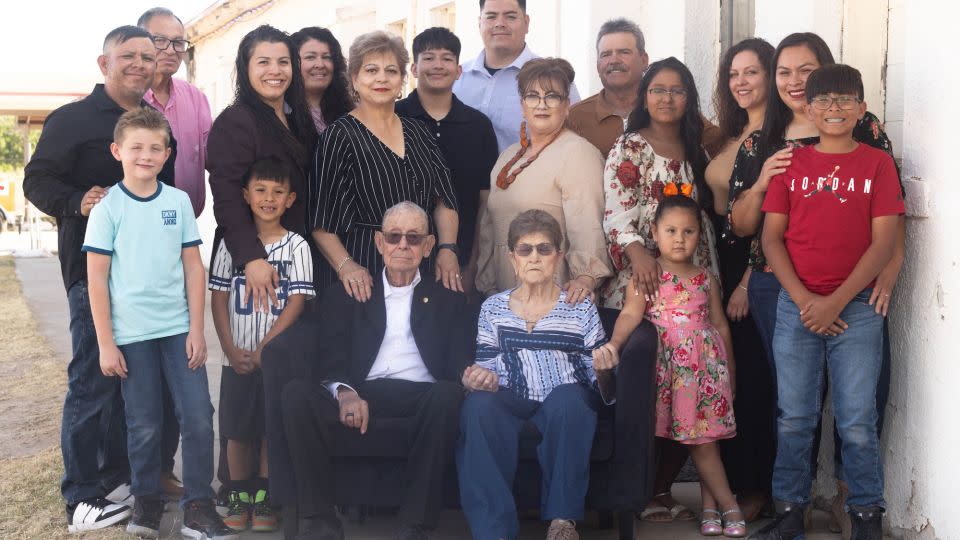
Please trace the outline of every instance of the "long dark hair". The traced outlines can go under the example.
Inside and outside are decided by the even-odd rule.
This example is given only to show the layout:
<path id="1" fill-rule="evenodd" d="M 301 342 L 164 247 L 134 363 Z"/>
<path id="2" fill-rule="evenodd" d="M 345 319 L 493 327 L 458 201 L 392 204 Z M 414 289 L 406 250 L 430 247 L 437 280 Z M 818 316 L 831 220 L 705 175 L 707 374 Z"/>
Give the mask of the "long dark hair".
<path id="1" fill-rule="evenodd" d="M 780 42 L 772 58 L 769 69 L 768 99 L 758 151 L 762 163 L 781 145 L 786 129 L 793 119 L 793 112 L 780 98 L 776 82 L 776 71 L 779 57 L 784 49 L 797 46 L 804 46 L 813 52 L 821 66 L 834 64 L 835 60 L 828 46 L 822 38 L 815 33 L 807 32 L 789 34 Z"/>
<path id="2" fill-rule="evenodd" d="M 333 64 L 333 71 L 330 84 L 324 92 L 320 105 L 324 121 L 328 124 L 347 113 L 355 107 L 349 91 L 346 62 L 341 45 L 329 29 L 313 26 L 302 28 L 290 36 L 290 41 L 293 52 L 299 58 L 300 49 L 308 40 L 312 39 L 328 45 Z"/>
<path id="3" fill-rule="evenodd" d="M 636 108 L 629 115 L 626 132 L 636 132 L 651 125 L 650 114 L 646 107 L 646 99 L 649 87 L 654 77 L 664 69 L 673 71 L 678 74 L 687 93 L 685 112 L 680 125 L 680 135 L 684 150 L 684 158 L 691 166 L 693 173 L 693 182 L 697 189 L 698 201 L 703 208 L 711 208 L 713 204 L 712 192 L 705 182 L 704 172 L 707 164 L 706 154 L 702 146 L 703 122 L 699 105 L 699 96 L 692 73 L 684 64 L 673 56 L 650 64 L 640 83 L 638 94 L 639 98 Z"/>
<path id="4" fill-rule="evenodd" d="M 299 55 L 294 53 L 287 34 L 269 25 L 261 25 L 244 36 L 239 45 L 235 64 L 236 76 L 236 88 L 234 104 L 243 104 L 251 110 L 259 126 L 275 139 L 281 141 L 283 145 L 302 167 L 306 162 L 308 153 L 312 151 L 318 137 L 305 97 L 302 75 L 300 69 Z M 249 80 L 249 62 L 255 48 L 259 43 L 284 43 L 291 52 L 292 81 L 284 96 L 284 100 L 293 111 L 288 117 L 289 129 L 286 129 L 276 116 L 275 111 L 264 102 L 253 88 Z"/>
<path id="5" fill-rule="evenodd" d="M 769 82 L 772 77 L 772 71 L 771 64 L 774 53 L 774 47 L 764 39 L 758 38 L 747 38 L 730 47 L 722 56 L 719 66 L 713 100 L 720 129 L 726 138 L 738 138 L 749 121 L 747 111 L 739 106 L 729 88 L 730 70 L 734 59 L 740 52 L 751 51 L 756 55 L 762 68 L 765 72 Z M 767 101 L 771 99 L 768 94 Z"/>

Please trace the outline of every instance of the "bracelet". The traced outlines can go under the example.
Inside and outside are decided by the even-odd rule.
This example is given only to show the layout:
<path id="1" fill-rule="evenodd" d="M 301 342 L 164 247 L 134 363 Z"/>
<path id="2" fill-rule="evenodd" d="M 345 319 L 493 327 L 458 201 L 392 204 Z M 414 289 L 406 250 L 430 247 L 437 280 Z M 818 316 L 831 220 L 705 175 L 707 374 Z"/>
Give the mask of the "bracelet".
<path id="1" fill-rule="evenodd" d="M 748 292 L 748 288 L 740 284 L 738 284 L 737 287 L 744 290 L 746 292 Z"/>
<path id="2" fill-rule="evenodd" d="M 352 257 L 348 255 L 337 265 L 336 269 L 336 273 L 339 277 L 340 272 L 343 267 L 348 261 L 352 260 Z"/>

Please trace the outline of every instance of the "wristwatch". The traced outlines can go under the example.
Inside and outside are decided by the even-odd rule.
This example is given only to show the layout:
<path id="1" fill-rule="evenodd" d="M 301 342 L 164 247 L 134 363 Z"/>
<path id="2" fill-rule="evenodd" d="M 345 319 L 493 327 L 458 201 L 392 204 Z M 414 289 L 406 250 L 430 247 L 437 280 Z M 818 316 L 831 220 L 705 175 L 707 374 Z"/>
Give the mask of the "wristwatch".
<path id="1" fill-rule="evenodd" d="M 454 243 L 442 243 L 437 246 L 438 251 L 444 249 L 450 249 L 459 259 L 460 253 L 458 245 Z"/>

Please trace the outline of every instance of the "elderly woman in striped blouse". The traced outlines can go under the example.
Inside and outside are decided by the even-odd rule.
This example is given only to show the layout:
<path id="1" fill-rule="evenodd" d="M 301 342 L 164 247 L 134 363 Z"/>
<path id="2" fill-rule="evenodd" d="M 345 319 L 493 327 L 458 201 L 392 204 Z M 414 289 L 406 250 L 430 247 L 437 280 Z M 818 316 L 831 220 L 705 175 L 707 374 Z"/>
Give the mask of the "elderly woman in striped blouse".
<path id="1" fill-rule="evenodd" d="M 555 282 L 555 270 L 563 256 L 561 226 L 544 210 L 529 210 L 518 215 L 509 226 L 507 243 L 519 286 L 487 298 L 481 309 L 477 342 L 477 361 L 463 373 L 463 384 L 470 392 L 464 402 L 461 419 L 461 437 L 456 454 L 462 505 L 475 539 L 515 538 L 518 533 L 518 521 L 512 493 L 513 477 L 518 462 L 518 442 L 523 424 L 531 420 L 542 436 L 538 452 L 544 487 L 542 517 L 551 521 L 547 538 L 576 538 L 575 520 L 582 518 L 588 479 L 590 455 L 601 397 L 610 394 L 610 375 L 618 360 L 616 345 L 607 342 L 597 309 L 590 299 L 571 304 L 565 301 L 567 293 Z"/>

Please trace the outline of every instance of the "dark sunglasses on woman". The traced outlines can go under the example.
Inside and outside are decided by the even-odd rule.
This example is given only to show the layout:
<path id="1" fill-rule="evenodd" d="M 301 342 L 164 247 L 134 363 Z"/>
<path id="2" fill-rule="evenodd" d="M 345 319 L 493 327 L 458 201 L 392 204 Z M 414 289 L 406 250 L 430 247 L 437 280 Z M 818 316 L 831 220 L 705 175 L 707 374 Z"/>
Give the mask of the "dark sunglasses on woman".
<path id="1" fill-rule="evenodd" d="M 548 256 L 553 254 L 557 250 L 553 244 L 544 242 L 536 245 L 536 246 L 524 243 L 517 244 L 513 250 L 516 255 L 523 257 L 530 256 L 535 248 L 539 256 Z"/>

